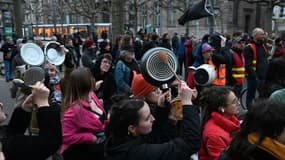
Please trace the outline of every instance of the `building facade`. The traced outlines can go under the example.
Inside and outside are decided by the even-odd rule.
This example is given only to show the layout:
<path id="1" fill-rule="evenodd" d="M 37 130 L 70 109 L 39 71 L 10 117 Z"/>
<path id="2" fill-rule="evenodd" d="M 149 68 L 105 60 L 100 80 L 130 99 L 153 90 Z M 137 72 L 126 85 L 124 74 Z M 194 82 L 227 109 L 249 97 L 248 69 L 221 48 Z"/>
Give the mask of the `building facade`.
<path id="1" fill-rule="evenodd" d="M 213 11 L 215 15 L 212 22 L 208 17 L 192 21 L 183 26 L 178 24 L 179 17 L 191 6 L 202 0 L 126 0 L 124 9 L 125 19 L 122 23 L 126 31 L 131 30 L 134 34 L 140 29 L 146 29 L 148 32 L 155 31 L 160 34 L 167 32 L 171 34 L 175 32 L 180 33 L 187 33 L 200 39 L 205 34 L 211 31 L 227 34 L 232 34 L 233 32 L 240 31 L 250 33 L 254 27 L 259 27 L 265 28 L 267 32 L 278 32 L 285 31 L 285 8 L 281 6 L 269 7 L 265 4 L 248 3 L 242 0 L 207 0 L 207 8 L 211 9 L 211 1 L 213 4 Z M 100 9 L 93 18 L 88 18 L 88 14 L 80 14 L 76 11 L 71 9 L 64 1 L 70 4 L 75 3 L 75 0 L 23 0 L 23 20 L 24 35 L 43 36 L 51 37 L 53 33 L 71 34 L 75 32 L 87 32 L 90 28 L 90 19 L 93 19 L 97 26 L 102 25 L 91 32 L 98 33 L 108 30 L 110 33 L 111 21 L 111 0 L 90 0 L 87 6 L 91 6 L 96 9 Z M 0 0 L 0 34 L 10 34 L 13 29 L 13 0 Z"/>
<path id="2" fill-rule="evenodd" d="M 12 0 L 0 0 L 0 40 L 2 39 L 3 35 L 7 35 L 12 36 L 13 28 L 13 5 Z"/>
<path id="3" fill-rule="evenodd" d="M 140 28 L 144 28 L 148 30 L 154 30 L 161 34 L 166 32 L 173 33 L 175 32 L 180 33 L 188 33 L 193 36 L 200 38 L 205 34 L 211 31 L 227 34 L 231 34 L 238 31 L 250 33 L 256 27 L 260 27 L 265 28 L 267 32 L 281 31 L 285 29 L 278 27 L 272 28 L 272 16 L 273 8 L 268 7 L 268 5 L 264 4 L 249 3 L 244 1 L 233 0 L 229 1 L 219 0 L 207 0 L 207 8 L 211 9 L 211 2 L 213 2 L 213 8 L 215 16 L 212 16 L 214 20 L 212 24 L 208 17 L 188 22 L 185 26 L 181 26 L 177 23 L 179 18 L 188 7 L 186 6 L 191 6 L 201 1 L 202 0 L 154 0 L 150 1 L 146 0 L 142 0 L 139 4 L 138 11 L 138 24 L 137 30 Z M 279 17 L 275 18 L 275 26 L 278 25 L 284 24 L 284 19 Z"/>

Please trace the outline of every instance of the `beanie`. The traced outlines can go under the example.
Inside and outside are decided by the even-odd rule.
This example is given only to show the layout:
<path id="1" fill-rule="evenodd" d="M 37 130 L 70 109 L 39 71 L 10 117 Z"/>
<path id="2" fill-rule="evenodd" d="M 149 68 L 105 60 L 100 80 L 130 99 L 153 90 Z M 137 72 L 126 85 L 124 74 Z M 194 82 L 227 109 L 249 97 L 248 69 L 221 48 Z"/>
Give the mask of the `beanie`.
<path id="1" fill-rule="evenodd" d="M 92 40 L 86 40 L 84 44 L 84 47 L 87 48 L 91 47 L 94 43 L 94 41 Z"/>
<path id="2" fill-rule="evenodd" d="M 136 97 L 143 97 L 145 96 L 152 91 L 155 87 L 150 84 L 143 78 L 142 74 L 137 74 L 134 70 L 133 75 L 134 73 L 132 84 L 131 86 L 133 95 Z"/>

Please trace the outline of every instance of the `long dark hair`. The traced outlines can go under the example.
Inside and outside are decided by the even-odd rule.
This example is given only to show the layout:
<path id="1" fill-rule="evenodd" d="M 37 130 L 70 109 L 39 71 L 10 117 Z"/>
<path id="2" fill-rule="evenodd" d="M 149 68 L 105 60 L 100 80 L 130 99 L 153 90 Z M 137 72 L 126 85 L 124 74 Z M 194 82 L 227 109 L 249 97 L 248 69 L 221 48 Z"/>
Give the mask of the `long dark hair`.
<path id="1" fill-rule="evenodd" d="M 270 137 L 268 138 L 276 139 L 283 131 L 285 127 L 285 105 L 279 102 L 268 100 L 264 100 L 266 101 L 261 101 L 253 105 L 253 108 L 247 113 L 243 122 L 241 126 L 241 130 L 232 141 L 231 146 L 231 151 L 244 157 L 247 157 L 253 149 L 254 150 L 262 142 L 265 137 Z M 258 136 L 258 141 L 254 145 L 249 144 L 248 139 L 248 135 L 255 132 Z"/>
<path id="2" fill-rule="evenodd" d="M 218 112 L 220 113 L 219 107 L 227 106 L 227 100 L 228 96 L 232 90 L 230 87 L 224 86 L 211 86 L 213 87 L 205 88 L 201 93 L 199 99 L 199 104 L 202 108 L 202 128 L 203 128 L 206 122 L 210 119 L 212 111 L 213 112 Z"/>
<path id="3" fill-rule="evenodd" d="M 109 134 L 113 139 L 111 139 L 117 143 L 121 143 L 125 141 L 129 136 L 128 129 L 129 125 L 138 125 L 140 117 L 139 112 L 140 109 L 144 107 L 144 102 L 142 99 L 134 98 L 129 98 L 121 101 L 113 105 L 111 111 L 109 124 L 107 129 Z"/>

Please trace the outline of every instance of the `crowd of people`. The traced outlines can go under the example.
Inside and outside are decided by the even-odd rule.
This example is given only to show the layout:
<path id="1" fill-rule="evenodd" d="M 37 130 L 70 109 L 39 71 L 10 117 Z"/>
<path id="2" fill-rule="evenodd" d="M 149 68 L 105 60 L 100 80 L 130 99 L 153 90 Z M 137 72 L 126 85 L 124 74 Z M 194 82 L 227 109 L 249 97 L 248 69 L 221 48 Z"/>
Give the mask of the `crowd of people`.
<path id="1" fill-rule="evenodd" d="M 2 150 L 0 157 L 8 160 L 23 159 L 45 160 L 50 157 L 55 160 L 87 160 L 91 159 L 110 160 L 136 159 L 147 160 L 166 160 L 170 159 L 195 160 L 222 160 L 233 159 L 256 160 L 268 159 L 285 160 L 285 136 L 285 50 L 282 36 L 272 40 L 262 28 L 255 28 L 250 36 L 240 32 L 235 33 L 231 36 L 216 33 L 211 35 L 206 34 L 200 41 L 196 42 L 193 38 L 183 34 L 179 35 L 175 33 L 172 38 L 170 34 L 166 33 L 161 36 L 154 32 L 148 33 L 138 32 L 137 36 L 129 35 L 117 36 L 113 45 L 104 31 L 101 39 L 95 39 L 89 36 L 83 41 L 78 33 L 71 36 L 55 36 L 53 40 L 64 45 L 65 60 L 60 66 L 56 66 L 49 61 L 44 62 L 41 67 L 45 73 L 44 78 L 32 85 L 18 85 L 12 79 L 23 79 L 26 69 L 33 67 L 25 63 L 20 54 L 22 46 L 29 41 L 25 39 L 16 41 L 9 39 L 3 44 L 1 50 L 3 54 L 5 65 L 5 80 L 13 86 L 11 95 L 15 100 L 15 109 L 5 131 L 1 136 Z M 170 82 L 167 89 L 163 89 L 147 80 L 141 72 L 141 59 L 148 50 L 156 47 L 163 47 L 168 49 L 176 55 L 179 66 L 177 72 L 181 77 Z M 213 67 L 216 77 L 210 84 L 200 85 L 195 82 L 195 71 L 190 68 L 196 68 L 206 63 Z M 245 112 L 241 115 L 241 92 L 243 88 L 247 88 Z M 5 121 L 6 115 L 0 102 L 0 122 Z M 37 38 L 34 43 L 44 48 L 43 42 Z"/>

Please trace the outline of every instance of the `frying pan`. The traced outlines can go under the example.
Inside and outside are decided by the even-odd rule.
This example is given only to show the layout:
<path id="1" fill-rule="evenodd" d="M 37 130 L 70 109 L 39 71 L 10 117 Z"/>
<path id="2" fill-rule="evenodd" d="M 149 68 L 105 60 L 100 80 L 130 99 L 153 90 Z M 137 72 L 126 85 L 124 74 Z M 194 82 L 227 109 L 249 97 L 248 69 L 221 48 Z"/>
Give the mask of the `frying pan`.
<path id="1" fill-rule="evenodd" d="M 168 49 L 161 47 L 157 47 L 149 50 L 143 55 L 141 62 L 141 68 L 142 74 L 145 80 L 151 84 L 155 86 L 160 86 L 164 84 L 170 83 L 176 79 L 174 75 L 171 71 L 167 64 L 163 63 L 158 57 L 158 53 L 161 51 L 167 54 L 168 58 L 168 62 L 175 72 L 177 71 L 178 67 L 178 62 L 176 57 L 173 52 Z"/>

